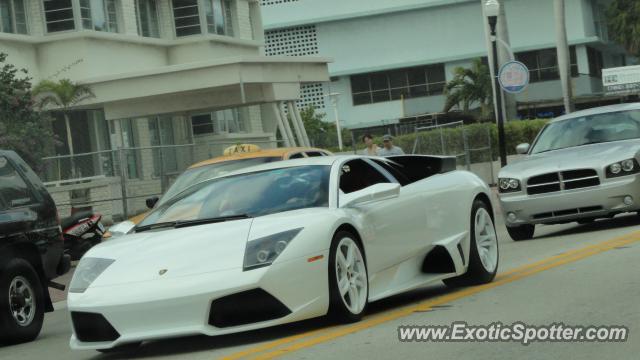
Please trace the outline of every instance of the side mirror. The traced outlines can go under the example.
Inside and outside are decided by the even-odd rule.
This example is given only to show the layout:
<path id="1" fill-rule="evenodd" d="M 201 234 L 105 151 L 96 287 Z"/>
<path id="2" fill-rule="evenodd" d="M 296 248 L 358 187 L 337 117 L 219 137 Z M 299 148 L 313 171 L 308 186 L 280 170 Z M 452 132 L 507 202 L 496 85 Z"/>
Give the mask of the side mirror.
<path id="1" fill-rule="evenodd" d="M 134 223 L 130 221 L 124 221 L 111 226 L 107 231 L 111 234 L 111 238 L 113 238 L 125 235 L 135 227 Z"/>
<path id="2" fill-rule="evenodd" d="M 394 198 L 399 196 L 401 185 L 394 183 L 383 183 L 379 184 L 376 184 L 361 190 L 341 196 L 340 201 L 340 207 L 351 207 L 360 204 Z"/>
<path id="3" fill-rule="evenodd" d="M 146 205 L 149 209 L 153 209 L 153 208 L 159 200 L 159 197 L 156 196 L 146 199 Z"/>
<path id="4" fill-rule="evenodd" d="M 530 148 L 530 144 L 526 143 L 525 143 L 518 145 L 516 148 L 516 152 L 519 154 L 526 154 L 528 153 Z"/>

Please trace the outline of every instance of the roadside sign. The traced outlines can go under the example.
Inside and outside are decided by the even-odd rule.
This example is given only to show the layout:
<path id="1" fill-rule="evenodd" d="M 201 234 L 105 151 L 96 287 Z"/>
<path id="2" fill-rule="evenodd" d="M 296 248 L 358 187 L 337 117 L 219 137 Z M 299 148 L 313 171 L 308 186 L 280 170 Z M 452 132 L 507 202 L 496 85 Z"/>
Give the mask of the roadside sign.
<path id="1" fill-rule="evenodd" d="M 498 76 L 500 84 L 503 90 L 509 93 L 515 94 L 520 93 L 525 90 L 529 83 L 529 70 L 523 63 L 516 61 L 511 61 L 504 64 L 501 68 Z"/>
<path id="2" fill-rule="evenodd" d="M 604 90 L 607 95 L 619 95 L 639 93 L 640 91 L 640 66 L 628 66 L 626 67 L 622 67 L 606 69 L 603 69 L 602 77 Z"/>

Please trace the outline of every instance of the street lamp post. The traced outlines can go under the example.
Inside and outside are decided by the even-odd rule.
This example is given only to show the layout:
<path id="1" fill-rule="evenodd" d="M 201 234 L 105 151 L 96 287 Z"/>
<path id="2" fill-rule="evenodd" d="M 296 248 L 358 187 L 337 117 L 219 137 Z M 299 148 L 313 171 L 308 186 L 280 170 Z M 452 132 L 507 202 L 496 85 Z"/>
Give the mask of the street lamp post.
<path id="1" fill-rule="evenodd" d="M 341 152 L 343 149 L 343 145 L 341 129 L 338 110 L 338 102 L 337 104 L 339 94 L 341 93 L 331 93 L 327 95 L 324 95 L 331 98 L 331 99 L 334 110 L 334 114 L 336 122 L 336 127 L 338 142 L 338 146 Z"/>
<path id="2" fill-rule="evenodd" d="M 499 81 L 499 66 L 498 59 L 497 38 L 496 27 L 500 10 L 500 3 L 496 0 L 487 0 L 485 4 L 485 13 L 488 19 L 491 32 L 491 38 L 493 57 L 495 92 L 495 107 L 497 119 L 498 131 L 499 151 L 501 163 L 501 167 L 507 166 L 507 160 L 506 143 L 504 125 L 504 116 L 502 110 L 502 90 Z"/>

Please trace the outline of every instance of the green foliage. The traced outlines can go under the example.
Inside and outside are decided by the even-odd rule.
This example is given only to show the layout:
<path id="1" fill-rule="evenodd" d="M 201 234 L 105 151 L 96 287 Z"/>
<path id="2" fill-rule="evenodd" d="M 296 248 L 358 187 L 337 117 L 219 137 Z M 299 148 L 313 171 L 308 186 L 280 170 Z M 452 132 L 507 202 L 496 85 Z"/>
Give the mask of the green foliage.
<path id="1" fill-rule="evenodd" d="M 471 163 L 489 161 L 489 153 L 488 148 L 490 140 L 493 160 L 497 160 L 499 155 L 497 129 L 496 123 L 478 123 L 468 125 L 428 131 L 394 137 L 394 145 L 401 147 L 407 153 L 412 153 L 417 136 L 419 140 L 416 150 L 416 154 L 435 155 L 461 155 L 465 153 L 463 130 L 466 134 L 468 147 L 471 151 Z M 522 121 L 510 121 L 505 124 L 506 143 L 508 155 L 516 154 L 515 148 L 520 143 L 532 143 L 539 132 L 548 120 L 524 120 Z M 382 138 L 374 138 L 375 143 L 382 146 Z M 464 157 L 460 156 L 459 160 L 464 164 Z M 359 150 L 363 149 L 365 145 L 359 144 Z"/>
<path id="2" fill-rule="evenodd" d="M 68 79 L 62 79 L 56 82 L 49 80 L 43 80 L 33 89 L 33 93 L 38 99 L 39 105 L 42 107 L 53 106 L 67 110 L 77 104 L 87 99 L 95 97 L 92 91 L 88 86 L 76 83 Z"/>
<path id="3" fill-rule="evenodd" d="M 609 27 L 611 36 L 613 40 L 623 45 L 628 52 L 635 56 L 640 56 L 640 1 L 634 0 L 613 0 L 609 6 L 607 13 L 607 20 Z"/>
<path id="4" fill-rule="evenodd" d="M 470 107 L 476 104 L 481 108 L 481 116 L 484 120 L 491 116 L 492 88 L 490 72 L 488 66 L 482 63 L 480 58 L 474 60 L 471 68 L 458 67 L 454 69 L 454 78 L 446 84 L 444 92 L 447 97 L 443 111 L 447 112 L 456 107 L 460 108 L 465 113 L 469 113 Z"/>
<path id="5" fill-rule="evenodd" d="M 335 123 L 325 121 L 326 114 L 317 112 L 313 106 L 309 106 L 309 107 L 301 111 L 301 116 L 306 130 L 312 146 L 328 149 L 331 148 L 337 148 L 338 144 L 337 133 L 335 126 Z M 346 129 L 342 129 L 342 139 L 345 147 L 350 147 L 352 141 L 350 132 Z"/>
<path id="6" fill-rule="evenodd" d="M 14 65 L 5 62 L 8 54 L 0 53 L 0 149 L 12 150 L 17 152 L 36 172 L 42 169 L 41 158 L 47 155 L 47 151 L 53 148 L 55 141 L 51 126 L 50 119 L 44 114 L 35 109 L 31 89 L 31 81 L 25 69 L 18 70 Z"/>

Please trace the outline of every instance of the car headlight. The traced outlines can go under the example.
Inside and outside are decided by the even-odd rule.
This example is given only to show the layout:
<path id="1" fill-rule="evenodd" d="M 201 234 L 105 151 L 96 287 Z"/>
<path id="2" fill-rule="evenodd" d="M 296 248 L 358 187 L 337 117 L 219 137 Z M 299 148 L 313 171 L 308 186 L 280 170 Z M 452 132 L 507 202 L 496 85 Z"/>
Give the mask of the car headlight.
<path id="1" fill-rule="evenodd" d="M 634 170 L 635 166 L 634 161 L 631 159 L 629 159 L 622 162 L 621 163 L 622 170 L 626 172 L 630 172 Z"/>
<path id="2" fill-rule="evenodd" d="M 70 284 L 69 292 L 74 293 L 83 293 L 115 260 L 99 258 L 92 258 L 82 258 L 76 269 Z"/>
<path id="3" fill-rule="evenodd" d="M 627 159 L 610 165 L 605 168 L 607 178 L 623 176 L 634 174 L 640 172 L 640 167 L 635 159 Z"/>
<path id="4" fill-rule="evenodd" d="M 519 180 L 511 178 L 500 178 L 499 181 L 499 192 L 503 193 L 512 192 L 516 192 L 521 190 L 521 185 Z"/>
<path id="5" fill-rule="evenodd" d="M 303 229 L 299 228 L 275 234 L 254 240 L 248 242 L 245 252 L 243 270 L 245 271 L 271 265 L 276 258 L 281 254 L 288 245 Z"/>

